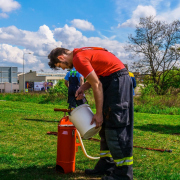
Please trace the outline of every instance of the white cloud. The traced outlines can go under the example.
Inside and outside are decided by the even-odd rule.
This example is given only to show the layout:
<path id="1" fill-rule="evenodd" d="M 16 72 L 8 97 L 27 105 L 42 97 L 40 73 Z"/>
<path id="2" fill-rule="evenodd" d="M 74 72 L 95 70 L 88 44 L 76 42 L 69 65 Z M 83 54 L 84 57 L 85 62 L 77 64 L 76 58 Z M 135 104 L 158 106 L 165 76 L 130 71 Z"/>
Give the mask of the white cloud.
<path id="1" fill-rule="evenodd" d="M 180 12 L 179 14 L 180 10 L 180 4 L 178 7 L 172 10 L 167 11 L 159 14 L 157 15 L 156 19 L 163 21 L 169 22 L 169 23 L 175 20 L 179 20 L 180 18 Z"/>
<path id="2" fill-rule="evenodd" d="M 49 27 L 45 25 L 41 26 L 37 32 L 32 32 L 19 29 L 17 27 L 13 26 L 6 27 L 4 28 L 0 28 L 0 43 L 4 43 L 13 45 L 17 46 L 21 46 L 26 48 L 32 50 L 35 54 L 43 56 L 47 55 L 47 51 L 58 46 L 61 46 L 61 42 L 56 42 L 53 36 L 53 34 Z"/>
<path id="3" fill-rule="evenodd" d="M 124 0 L 112 0 L 116 3 L 115 4 L 116 20 L 119 22 L 123 22 L 127 19 L 131 17 L 132 13 L 137 7 L 138 5 L 145 6 L 151 5 L 150 1 L 148 0 L 129 0 L 125 2 Z"/>
<path id="4" fill-rule="evenodd" d="M 0 9 L 4 12 L 10 12 L 14 10 L 18 9 L 22 6 L 16 1 L 12 0 L 0 0 Z"/>
<path id="5" fill-rule="evenodd" d="M 53 38 L 53 33 L 49 28 L 48 26 L 45 25 L 41 26 L 37 32 L 32 32 L 19 29 L 17 27 L 13 26 L 6 27 L 0 28 L 0 61 L 6 62 L 6 64 L 11 63 L 15 63 L 18 67 L 20 63 L 21 65 L 23 61 L 23 52 L 30 52 L 33 54 L 25 54 L 25 59 L 26 69 L 32 69 L 32 67 L 37 67 L 33 70 L 39 70 L 39 64 L 43 63 L 45 68 L 49 70 L 47 63 L 48 61 L 47 56 L 52 49 L 56 47 L 60 47 L 62 43 L 59 41 L 55 41 L 54 36 Z M 19 70 L 22 71 L 21 67 Z M 42 64 L 41 67 L 43 67 Z"/>
<path id="6" fill-rule="evenodd" d="M 88 46 L 94 46 L 103 47 L 107 49 L 121 59 L 125 63 L 129 58 L 123 47 L 124 44 L 110 38 L 104 37 L 106 38 L 92 37 L 88 38 L 75 28 L 67 25 L 61 28 L 57 28 L 51 31 L 48 26 L 44 25 L 40 26 L 38 32 L 32 32 L 19 29 L 17 27 L 13 26 L 6 27 L 0 28 L 0 60 L 1 64 L 5 65 L 15 66 L 19 67 L 19 71 L 23 72 L 22 71 L 23 53 L 27 52 L 31 52 L 33 54 L 24 54 L 25 66 L 25 72 L 32 70 L 37 70 L 42 69 L 46 71 L 51 71 L 48 65 L 48 61 L 47 56 L 51 50 L 57 47 L 63 47 L 72 50 L 76 48 Z M 40 57 L 45 56 L 47 57 Z"/>
<path id="7" fill-rule="evenodd" d="M 54 31 L 54 36 L 56 39 L 57 40 L 62 42 L 62 47 L 72 50 L 75 48 L 86 47 L 97 47 L 103 47 L 107 49 L 113 53 L 122 60 L 124 61 L 128 59 L 128 53 L 125 52 L 124 47 L 123 49 L 124 44 L 110 38 L 104 37 L 106 38 L 92 37 L 88 38 L 81 33 L 81 32 L 76 30 L 74 27 L 70 27 L 67 25 L 66 25 L 62 28 L 56 28 Z"/>
<path id="8" fill-rule="evenodd" d="M 0 18 L 8 18 L 9 16 L 5 13 L 0 13 Z"/>
<path id="9" fill-rule="evenodd" d="M 46 68 L 44 67 L 46 66 L 47 68 L 47 58 L 43 57 L 34 56 L 33 54 L 34 53 L 29 50 L 23 49 L 24 50 L 17 48 L 19 47 L 13 47 L 12 45 L 4 44 L 0 44 L 0 63 L 4 65 L 5 66 L 16 66 L 18 67 L 18 71 L 21 72 L 23 71 L 23 61 L 24 59 L 25 72 L 27 72 L 31 70 L 32 69 L 37 71 L 40 69 Z M 32 54 L 27 54 L 30 52 Z"/>
<path id="10" fill-rule="evenodd" d="M 80 29 L 84 31 L 94 31 L 94 26 L 92 25 L 93 24 L 85 20 L 77 19 L 75 19 L 71 21 L 72 26 L 76 28 Z"/>
<path id="11" fill-rule="evenodd" d="M 3 58 L 3 61 L 7 61 L 8 63 L 12 63 L 23 64 L 23 50 L 19 49 L 18 47 L 14 47 L 10 45 L 6 44 L 0 44 L 0 57 L 1 61 Z"/>
<path id="12" fill-rule="evenodd" d="M 62 46 L 65 47 L 63 46 L 68 46 L 72 48 L 77 46 L 82 40 L 85 41 L 88 39 L 84 36 L 83 36 L 81 32 L 76 30 L 76 28 L 72 27 L 68 27 L 70 26 L 66 25 L 62 28 L 56 28 L 54 31 L 54 36 L 56 39 L 57 40 L 62 42 Z"/>
<path id="13" fill-rule="evenodd" d="M 169 23 L 175 20 L 180 19 L 180 5 L 178 1 L 160 0 L 149 0 L 151 1 L 145 0 L 131 0 L 125 3 L 124 4 L 122 0 L 114 0 L 116 7 L 117 21 L 121 23 L 118 24 L 118 28 L 121 27 L 132 27 L 134 28 L 139 22 L 139 20 L 142 16 L 142 18 L 150 16 L 156 16 L 156 19 L 163 21 L 169 22 Z M 172 7 L 176 7 L 174 8 L 172 10 Z M 126 16 L 124 15 L 125 13 L 126 15 Z"/>
<path id="14" fill-rule="evenodd" d="M 41 37 L 41 38 L 46 39 L 50 41 L 54 41 L 53 33 L 52 32 L 49 28 L 48 26 L 44 25 L 42 27 L 41 25 L 38 31 L 38 35 L 42 36 Z"/>
<path id="15" fill-rule="evenodd" d="M 173 22 L 172 21 L 180 19 L 180 5 L 175 8 L 176 9 L 170 10 L 170 9 L 165 12 L 164 11 L 162 12 L 157 13 L 155 8 L 152 6 L 145 6 L 139 5 L 133 12 L 132 17 L 125 22 L 121 24 L 118 25 L 118 29 L 120 27 L 135 27 L 139 22 L 140 18 L 144 18 L 149 16 L 153 16 L 157 17 L 155 18 L 156 20 L 165 21 L 169 23 Z M 160 1 L 156 2 L 159 3 L 160 3 Z"/>
<path id="16" fill-rule="evenodd" d="M 140 5 L 136 8 L 137 9 L 133 11 L 132 18 L 127 20 L 127 21 L 121 24 L 121 26 L 119 23 L 118 27 L 135 27 L 139 22 L 140 18 L 144 18 L 153 15 L 151 16 L 156 16 L 156 9 L 155 11 L 154 7 L 150 6 L 144 6 Z"/>
<path id="17" fill-rule="evenodd" d="M 153 7 L 155 7 L 159 5 L 163 0 L 151 0 L 150 3 Z"/>

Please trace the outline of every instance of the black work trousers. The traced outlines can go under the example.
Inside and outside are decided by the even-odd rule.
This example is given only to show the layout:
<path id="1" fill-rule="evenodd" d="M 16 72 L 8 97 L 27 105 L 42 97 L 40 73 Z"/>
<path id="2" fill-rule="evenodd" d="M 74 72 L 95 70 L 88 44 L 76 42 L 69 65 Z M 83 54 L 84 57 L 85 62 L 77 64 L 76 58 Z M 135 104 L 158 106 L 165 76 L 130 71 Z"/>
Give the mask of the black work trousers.
<path id="1" fill-rule="evenodd" d="M 77 77 L 75 76 L 70 76 L 69 79 L 69 84 L 68 93 L 68 97 L 69 109 L 74 108 L 76 108 L 76 104 L 78 106 L 83 104 L 85 103 L 85 99 L 77 100 L 76 99 L 75 94 L 77 90 L 80 86 L 80 83 Z"/>
<path id="2" fill-rule="evenodd" d="M 68 97 L 69 109 L 74 108 L 76 108 L 76 104 L 78 106 L 84 104 L 85 102 L 85 100 L 84 99 L 78 100 L 76 100 L 75 94 L 77 90 L 79 87 L 80 86 L 74 86 L 70 85 L 68 91 Z"/>
<path id="3" fill-rule="evenodd" d="M 112 157 L 116 163 L 116 166 L 114 171 L 114 175 L 118 179 L 129 180 L 133 180 L 133 172 L 132 168 L 133 160 L 133 105 L 133 88 L 132 81 L 126 69 L 123 69 L 106 77 L 100 77 L 100 80 L 103 86 L 104 103 L 103 104 L 103 123 L 101 131 L 99 132 L 100 138 L 101 136 L 100 149 L 102 151 L 110 151 Z"/>

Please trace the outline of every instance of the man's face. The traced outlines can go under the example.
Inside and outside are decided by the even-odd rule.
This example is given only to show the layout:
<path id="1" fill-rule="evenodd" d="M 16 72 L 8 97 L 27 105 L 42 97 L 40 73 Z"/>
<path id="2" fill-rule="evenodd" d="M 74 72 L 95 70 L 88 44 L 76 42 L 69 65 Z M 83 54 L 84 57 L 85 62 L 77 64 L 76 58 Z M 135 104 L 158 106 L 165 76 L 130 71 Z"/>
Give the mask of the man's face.
<path id="1" fill-rule="evenodd" d="M 72 69 L 73 68 L 73 64 L 67 61 L 67 55 L 60 55 L 62 56 L 58 56 L 58 58 L 60 62 L 59 62 L 56 64 L 55 65 L 56 67 L 61 68 L 64 70 L 67 69 Z"/>
<path id="2" fill-rule="evenodd" d="M 67 69 L 72 69 L 73 68 L 73 64 L 70 64 L 70 66 L 67 62 L 67 64 L 63 62 L 58 62 L 60 63 L 56 63 L 55 66 L 58 68 L 60 68 L 64 70 Z"/>
<path id="3" fill-rule="evenodd" d="M 65 63 L 60 62 L 54 65 L 58 68 L 62 68 L 63 70 L 68 69 L 67 66 L 68 65 L 63 64 Z"/>
<path id="4" fill-rule="evenodd" d="M 72 69 L 73 68 L 73 64 L 72 63 L 68 63 L 68 69 Z"/>

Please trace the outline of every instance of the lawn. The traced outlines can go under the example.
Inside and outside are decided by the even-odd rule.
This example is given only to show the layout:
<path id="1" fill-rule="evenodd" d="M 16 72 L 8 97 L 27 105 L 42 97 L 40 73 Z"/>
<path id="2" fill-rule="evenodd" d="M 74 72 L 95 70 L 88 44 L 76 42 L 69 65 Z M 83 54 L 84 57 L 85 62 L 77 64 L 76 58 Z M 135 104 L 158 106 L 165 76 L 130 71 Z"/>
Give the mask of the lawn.
<path id="1" fill-rule="evenodd" d="M 56 171 L 57 136 L 51 135 L 47 135 L 48 130 L 49 131 L 57 132 L 58 121 L 63 117 L 63 112 L 54 112 L 54 108 L 66 108 L 59 105 L 53 105 L 7 101 L 0 101 L 0 180 L 42 180 L 87 179 L 102 179 L 100 178 L 92 178 L 85 175 L 83 171 L 87 168 L 92 168 L 97 161 L 88 159 L 84 155 L 80 147 L 76 155 L 76 169 L 75 173 L 66 174 L 62 174 Z M 167 115 L 140 113 L 135 113 L 134 126 L 134 146 L 162 149 L 171 149 L 173 153 L 138 148 L 134 148 L 134 180 L 179 180 L 180 178 L 180 115 Z M 88 154 L 92 156 L 98 156 L 99 150 L 99 142 L 87 140 L 83 140 L 84 145 Z M 97 134 L 94 138 L 100 138 Z"/>

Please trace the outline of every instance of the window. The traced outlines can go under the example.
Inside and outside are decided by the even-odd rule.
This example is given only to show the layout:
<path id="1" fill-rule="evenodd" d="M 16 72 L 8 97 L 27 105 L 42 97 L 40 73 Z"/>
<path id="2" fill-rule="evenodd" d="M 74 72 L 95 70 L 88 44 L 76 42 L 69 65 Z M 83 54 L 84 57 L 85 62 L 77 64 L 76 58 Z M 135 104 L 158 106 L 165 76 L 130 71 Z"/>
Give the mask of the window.
<path id="1" fill-rule="evenodd" d="M 16 89 L 12 90 L 15 92 L 13 93 L 16 93 Z"/>

